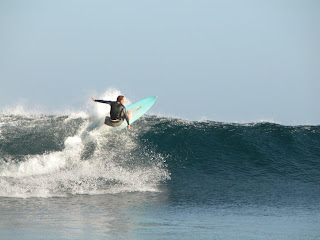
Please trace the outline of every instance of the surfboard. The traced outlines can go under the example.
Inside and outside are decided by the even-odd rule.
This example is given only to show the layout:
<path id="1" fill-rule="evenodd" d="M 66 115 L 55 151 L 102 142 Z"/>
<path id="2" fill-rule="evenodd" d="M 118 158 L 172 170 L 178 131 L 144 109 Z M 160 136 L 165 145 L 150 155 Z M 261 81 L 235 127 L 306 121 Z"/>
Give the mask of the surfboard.
<path id="1" fill-rule="evenodd" d="M 152 97 L 149 97 L 138 101 L 126 107 L 127 112 L 131 111 L 130 112 L 129 121 L 130 119 L 130 125 L 142 116 L 152 107 L 155 102 L 157 98 L 156 96 Z M 116 127 L 115 128 L 119 130 L 127 127 L 127 122 L 124 120 L 122 124 L 120 126 Z"/>

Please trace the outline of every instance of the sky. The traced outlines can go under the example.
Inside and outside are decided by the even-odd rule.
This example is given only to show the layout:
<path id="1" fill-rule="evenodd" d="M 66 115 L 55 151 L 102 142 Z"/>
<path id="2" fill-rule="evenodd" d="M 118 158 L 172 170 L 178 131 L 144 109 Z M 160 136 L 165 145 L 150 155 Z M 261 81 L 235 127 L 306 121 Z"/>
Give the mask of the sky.
<path id="1" fill-rule="evenodd" d="M 288 125 L 320 124 L 320 1 L 316 0 L 191 0 L 96 0 L 92 1 L 76 0 L 0 0 L 0 109 L 22 105 L 30 109 L 40 107 L 45 112 L 84 108 L 91 96 L 98 98 L 111 89 L 116 89 L 133 102 L 149 96 L 159 96 L 157 101 L 150 113 L 190 120 L 206 120 L 244 123 L 265 120 Z"/>

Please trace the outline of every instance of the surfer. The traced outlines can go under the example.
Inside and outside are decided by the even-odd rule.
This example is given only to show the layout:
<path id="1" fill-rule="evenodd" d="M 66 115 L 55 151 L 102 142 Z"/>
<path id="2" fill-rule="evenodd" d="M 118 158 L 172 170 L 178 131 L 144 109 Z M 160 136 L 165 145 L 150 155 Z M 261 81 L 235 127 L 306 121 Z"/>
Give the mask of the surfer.
<path id="1" fill-rule="evenodd" d="M 95 100 L 92 96 L 92 100 L 95 102 L 104 103 L 111 105 L 110 116 L 106 116 L 105 121 L 104 123 L 109 126 L 114 127 L 120 126 L 123 122 L 125 118 L 126 121 L 128 125 L 126 129 L 130 129 L 129 116 L 130 118 L 130 111 L 127 112 L 126 109 L 123 104 L 124 102 L 124 96 L 121 95 L 117 97 L 117 101 L 111 101 L 99 100 Z"/>

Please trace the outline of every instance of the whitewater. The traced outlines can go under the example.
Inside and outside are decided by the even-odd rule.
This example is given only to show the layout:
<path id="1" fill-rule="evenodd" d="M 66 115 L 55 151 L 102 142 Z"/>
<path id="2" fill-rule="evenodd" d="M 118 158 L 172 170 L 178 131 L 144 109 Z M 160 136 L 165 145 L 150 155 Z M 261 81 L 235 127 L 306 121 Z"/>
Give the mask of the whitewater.
<path id="1" fill-rule="evenodd" d="M 59 197 L 71 194 L 94 194 L 117 193 L 125 191 L 157 191 L 157 185 L 162 181 L 170 179 L 170 175 L 165 166 L 165 159 L 161 154 L 157 154 L 147 147 L 138 144 L 136 133 L 142 130 L 116 132 L 103 124 L 104 118 L 109 111 L 109 107 L 104 104 L 92 104 L 93 108 L 90 113 L 80 112 L 73 113 L 66 115 L 43 115 L 17 114 L 0 116 L 1 126 L 0 137 L 1 141 L 0 172 L 0 196 L 7 197 Z M 103 97 L 107 99 L 114 99 L 119 92 L 109 90 Z"/>
<path id="2" fill-rule="evenodd" d="M 1 110 L 0 123 L 0 239 L 278 239 L 320 239 L 320 126 L 289 126 L 268 122 L 261 122 L 241 124 L 210 121 L 192 121 L 156 115 L 146 115 L 134 123 L 131 130 L 115 131 L 103 124 L 104 118 L 109 111 L 108 105 L 91 103 L 90 107 L 82 110 L 51 114 L 45 114 L 18 108 Z M 99 97 L 103 99 L 115 99 L 121 91 L 110 89 Z"/>

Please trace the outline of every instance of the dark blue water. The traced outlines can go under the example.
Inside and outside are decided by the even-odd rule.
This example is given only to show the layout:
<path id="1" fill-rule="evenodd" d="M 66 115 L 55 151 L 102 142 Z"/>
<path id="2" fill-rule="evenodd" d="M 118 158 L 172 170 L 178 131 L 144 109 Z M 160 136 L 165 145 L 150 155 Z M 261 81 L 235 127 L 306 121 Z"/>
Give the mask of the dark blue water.
<path id="1" fill-rule="evenodd" d="M 103 117 L 87 114 L 49 115 L 0 115 L 0 238 L 5 239 L 47 239 L 232 239 L 320 239 L 320 126 L 286 126 L 266 122 L 247 124 L 231 124 L 208 121 L 195 122 L 156 116 L 147 116 L 134 123 L 131 131 L 113 131 L 101 124 Z"/>
<path id="2" fill-rule="evenodd" d="M 185 122 L 177 120 L 150 118 L 147 122 L 153 122 L 153 130 L 141 135 L 142 140 L 156 147 L 156 151 L 168 156 L 167 161 L 169 171 L 172 177 L 168 183 L 175 201 L 210 204 L 233 204 L 286 205 L 305 204 L 309 206 L 318 206 L 320 197 L 320 143 L 320 126 L 300 126 L 292 127 L 269 123 L 245 124 L 228 124 L 212 122 Z"/>

